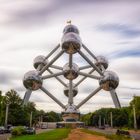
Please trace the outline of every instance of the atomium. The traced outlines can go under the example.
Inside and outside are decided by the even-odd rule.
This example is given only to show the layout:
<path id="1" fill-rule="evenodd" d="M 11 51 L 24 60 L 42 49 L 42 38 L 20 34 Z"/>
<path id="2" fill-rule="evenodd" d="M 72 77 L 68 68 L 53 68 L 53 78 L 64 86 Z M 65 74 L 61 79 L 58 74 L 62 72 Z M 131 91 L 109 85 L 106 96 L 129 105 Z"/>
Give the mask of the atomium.
<path id="1" fill-rule="evenodd" d="M 55 102 L 61 107 L 63 108 L 62 115 L 64 121 L 74 122 L 79 120 L 80 113 L 79 108 L 95 95 L 101 90 L 109 91 L 111 95 L 114 104 L 116 108 L 120 108 L 121 107 L 116 91 L 117 86 L 118 87 L 119 83 L 119 79 L 116 73 L 109 71 L 105 71 L 108 67 L 108 60 L 103 56 L 96 56 L 83 44 L 79 35 L 79 31 L 77 27 L 73 25 L 69 24 L 64 28 L 61 43 L 56 46 L 47 56 L 42 56 L 42 55 L 35 57 L 33 65 L 36 70 L 27 72 L 24 76 L 23 80 L 23 84 L 27 90 L 25 94 L 23 104 L 26 105 L 29 99 L 32 92 L 32 91 L 40 89 L 41 90 Z M 64 94 L 69 98 L 66 98 L 66 103 L 64 103 L 60 100 L 54 96 L 54 94 L 47 90 L 47 83 L 45 88 L 43 85 L 43 81 L 48 79 L 50 78 L 54 78 L 62 85 L 64 89 Z M 79 102 L 76 106 L 74 102 L 74 97 L 77 95 L 79 87 L 80 84 L 88 78 L 92 78 L 94 85 L 95 79 L 99 85 L 96 89 L 93 85 L 93 90 L 91 93 L 86 93 L 87 97 L 82 100 L 79 100 Z M 66 54 L 64 59 L 63 60 L 67 57 L 68 57 L 67 62 L 63 67 L 61 62 L 56 64 L 55 61 L 60 60 L 59 58 L 65 56 L 62 54 Z M 75 59 L 75 53 L 80 58 L 81 56 L 81 61 L 78 65 L 77 62 L 78 63 Z M 84 65 L 79 65 L 82 63 Z M 86 84 L 90 84 L 88 83 L 86 82 Z M 56 53 L 57 50 L 57 55 Z M 75 80 L 74 82 L 72 81 Z"/>

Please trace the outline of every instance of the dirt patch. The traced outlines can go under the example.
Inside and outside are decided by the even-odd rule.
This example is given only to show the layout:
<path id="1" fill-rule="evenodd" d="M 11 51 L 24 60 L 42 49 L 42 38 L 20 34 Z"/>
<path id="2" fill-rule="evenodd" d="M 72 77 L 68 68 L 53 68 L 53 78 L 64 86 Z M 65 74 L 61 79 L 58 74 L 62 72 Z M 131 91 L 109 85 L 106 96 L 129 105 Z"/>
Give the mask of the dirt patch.
<path id="1" fill-rule="evenodd" d="M 64 139 L 65 140 L 108 140 L 108 139 L 102 136 L 97 136 L 90 134 L 80 131 L 80 129 L 73 129 L 69 135 L 68 138 Z"/>

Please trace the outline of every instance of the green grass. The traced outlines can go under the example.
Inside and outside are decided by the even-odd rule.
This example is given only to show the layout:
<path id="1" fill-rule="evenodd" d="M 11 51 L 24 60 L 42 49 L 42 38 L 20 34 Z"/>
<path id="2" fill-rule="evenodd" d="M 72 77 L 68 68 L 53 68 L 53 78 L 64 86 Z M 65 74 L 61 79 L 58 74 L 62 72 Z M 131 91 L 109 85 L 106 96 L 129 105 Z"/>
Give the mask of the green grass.
<path id="1" fill-rule="evenodd" d="M 71 130 L 72 129 L 67 129 L 63 128 L 65 129 L 56 129 L 51 131 L 45 132 L 39 134 L 33 135 L 28 135 L 13 137 L 11 137 L 10 140 L 61 140 L 67 137 Z"/>
<path id="2" fill-rule="evenodd" d="M 98 132 L 93 131 L 91 130 L 85 129 L 81 129 L 81 131 L 91 134 L 101 136 L 103 136 L 111 140 L 132 140 L 132 138 L 127 137 L 119 135 L 114 135 L 116 134 L 109 135 Z"/>

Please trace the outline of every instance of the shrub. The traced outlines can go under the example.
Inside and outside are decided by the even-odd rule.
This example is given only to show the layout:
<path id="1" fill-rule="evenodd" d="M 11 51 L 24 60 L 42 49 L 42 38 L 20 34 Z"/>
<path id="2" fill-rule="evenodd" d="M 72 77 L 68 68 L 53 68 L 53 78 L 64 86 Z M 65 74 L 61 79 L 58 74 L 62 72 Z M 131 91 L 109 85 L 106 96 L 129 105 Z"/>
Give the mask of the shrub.
<path id="1" fill-rule="evenodd" d="M 12 131 L 11 133 L 12 135 L 13 136 L 20 136 L 26 134 L 25 128 L 22 126 L 17 126 L 19 127 L 15 127 Z"/>

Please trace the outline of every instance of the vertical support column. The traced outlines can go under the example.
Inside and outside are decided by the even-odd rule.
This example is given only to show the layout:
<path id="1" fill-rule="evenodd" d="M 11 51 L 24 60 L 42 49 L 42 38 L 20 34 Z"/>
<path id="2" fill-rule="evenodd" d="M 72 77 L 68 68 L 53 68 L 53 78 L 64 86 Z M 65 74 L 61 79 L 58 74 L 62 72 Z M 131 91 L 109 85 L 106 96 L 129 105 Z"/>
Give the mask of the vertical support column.
<path id="1" fill-rule="evenodd" d="M 70 105 L 73 104 L 73 91 L 72 88 L 73 90 L 73 85 L 72 80 L 69 80 L 69 98 L 68 102 Z"/>
<path id="2" fill-rule="evenodd" d="M 69 95 L 68 93 L 69 97 L 68 102 L 71 106 L 73 103 L 73 85 L 72 80 L 69 80 Z M 69 54 L 69 66 L 71 70 L 72 68 L 72 54 Z"/>

